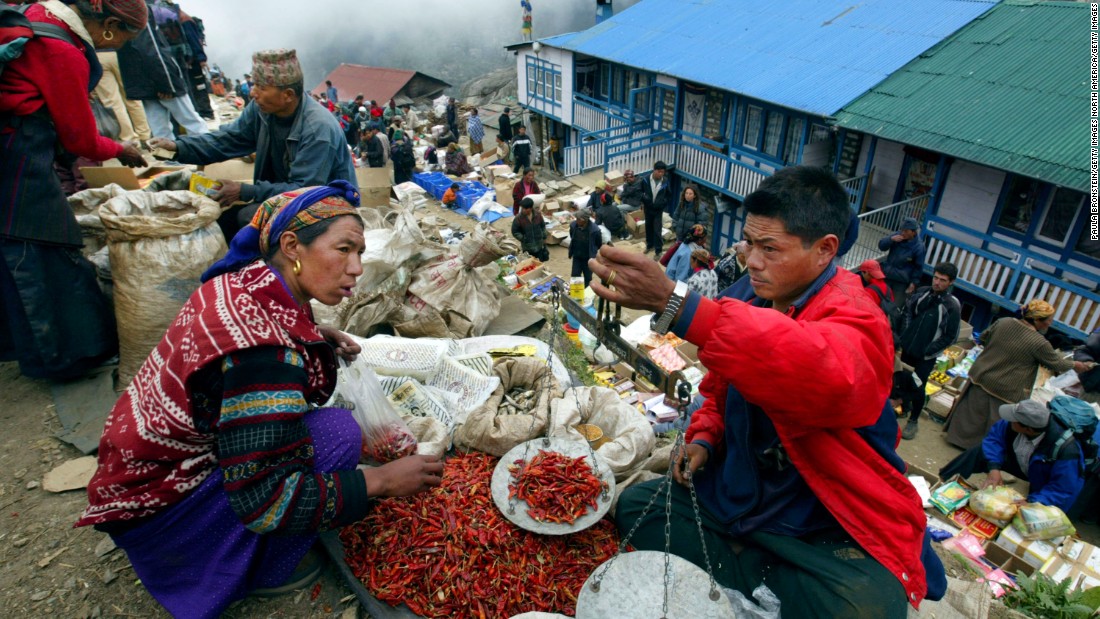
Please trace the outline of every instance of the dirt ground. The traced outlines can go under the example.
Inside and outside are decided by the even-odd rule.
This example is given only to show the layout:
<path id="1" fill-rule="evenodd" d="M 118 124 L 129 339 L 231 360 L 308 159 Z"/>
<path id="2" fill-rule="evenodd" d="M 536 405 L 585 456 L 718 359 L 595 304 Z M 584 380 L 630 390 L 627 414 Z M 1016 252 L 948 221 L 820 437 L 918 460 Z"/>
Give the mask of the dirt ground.
<path id="1" fill-rule="evenodd" d="M 90 528 L 76 529 L 72 526 L 86 503 L 84 490 L 54 494 L 41 489 L 42 476 L 59 464 L 81 456 L 77 450 L 53 437 L 60 429 L 48 383 L 22 377 L 14 362 L 0 365 L 0 445 L 0 563 L 6 567 L 0 573 L 0 617 L 54 616 L 67 617 L 161 617 L 168 615 L 144 590 L 123 552 L 110 549 L 109 537 Z M 270 600 L 246 600 L 229 609 L 226 617 L 340 617 L 347 619 L 366 616 L 331 565 L 320 582 L 320 591 L 309 590 Z M 903 441 L 900 452 L 909 461 L 934 472 L 958 452 L 943 441 L 939 426 L 925 417 L 916 441 Z M 568 277 L 570 264 L 563 247 L 551 247 L 550 271 Z M 431 205 L 428 211 L 468 230 L 473 221 Z M 1100 538 L 1095 527 L 1085 527 L 1082 536 L 1096 543 Z M 641 250 L 639 242 L 624 242 L 624 246 Z M 502 220 L 496 225 L 503 229 L 510 225 L 510 220 Z M 635 314 L 624 312 L 624 318 Z"/>

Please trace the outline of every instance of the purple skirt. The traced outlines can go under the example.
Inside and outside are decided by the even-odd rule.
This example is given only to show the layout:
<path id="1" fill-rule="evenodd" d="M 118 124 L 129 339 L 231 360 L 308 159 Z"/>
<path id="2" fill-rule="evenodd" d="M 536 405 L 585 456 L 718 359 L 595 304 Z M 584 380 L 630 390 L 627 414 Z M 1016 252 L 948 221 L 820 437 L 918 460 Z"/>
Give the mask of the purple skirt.
<path id="1" fill-rule="evenodd" d="M 126 552 L 140 580 L 149 592 L 169 613 L 178 618 L 218 617 L 232 602 L 245 597 L 253 589 L 281 586 L 317 539 L 317 532 L 298 535 L 261 535 L 247 529 L 231 508 L 223 484 L 222 470 L 217 468 L 189 496 L 135 528 L 112 537 L 117 545 Z M 314 443 L 314 468 L 321 473 L 353 469 L 357 465 L 361 447 L 361 432 L 349 410 L 330 408 L 309 412 L 303 417 Z"/>

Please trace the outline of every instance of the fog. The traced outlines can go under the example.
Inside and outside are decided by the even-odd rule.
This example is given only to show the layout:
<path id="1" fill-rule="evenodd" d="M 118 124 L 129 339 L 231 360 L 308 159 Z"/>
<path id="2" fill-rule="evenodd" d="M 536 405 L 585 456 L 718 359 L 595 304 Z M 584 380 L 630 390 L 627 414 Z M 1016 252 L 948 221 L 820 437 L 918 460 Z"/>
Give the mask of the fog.
<path id="1" fill-rule="evenodd" d="M 204 21 L 209 62 L 218 64 L 231 78 L 239 78 L 250 69 L 252 52 L 263 49 L 296 48 L 305 73 L 306 88 L 316 87 L 327 73 L 343 62 L 415 70 L 460 86 L 463 82 L 498 68 L 509 66 L 513 57 L 502 46 L 522 40 L 520 0 L 371 0 L 363 1 L 313 0 L 295 3 L 284 0 L 178 0 L 182 9 Z M 595 24 L 596 0 L 531 0 L 533 29 L 536 38 L 582 30 Z M 615 12 L 623 10 L 639 0 L 615 0 Z"/>

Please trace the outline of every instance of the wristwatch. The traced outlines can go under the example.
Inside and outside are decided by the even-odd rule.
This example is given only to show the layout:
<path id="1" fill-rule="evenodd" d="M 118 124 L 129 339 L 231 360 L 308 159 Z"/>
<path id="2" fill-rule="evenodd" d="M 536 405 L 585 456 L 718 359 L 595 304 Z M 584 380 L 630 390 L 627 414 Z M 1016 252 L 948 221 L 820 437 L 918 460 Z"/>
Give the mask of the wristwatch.
<path id="1" fill-rule="evenodd" d="M 661 335 L 666 335 L 669 331 L 673 321 L 683 304 L 688 292 L 688 287 L 686 283 L 682 281 L 677 281 L 672 294 L 667 303 L 663 313 L 659 316 L 654 316 L 651 320 L 651 330 Z"/>

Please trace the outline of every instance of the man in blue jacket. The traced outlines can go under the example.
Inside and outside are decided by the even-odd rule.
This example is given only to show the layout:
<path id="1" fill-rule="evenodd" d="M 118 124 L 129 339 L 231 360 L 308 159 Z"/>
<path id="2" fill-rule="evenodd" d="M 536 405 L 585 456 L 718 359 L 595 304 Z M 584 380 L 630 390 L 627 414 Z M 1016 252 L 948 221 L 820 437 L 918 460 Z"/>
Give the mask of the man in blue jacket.
<path id="1" fill-rule="evenodd" d="M 916 219 L 910 217 L 904 219 L 900 230 L 894 234 L 881 239 L 878 245 L 880 250 L 888 252 L 887 257 L 880 262 L 887 281 L 894 294 L 896 304 L 903 307 L 909 294 L 913 293 L 920 281 L 924 268 L 925 246 L 918 233 L 919 225 Z"/>
<path id="2" fill-rule="evenodd" d="M 254 53 L 252 100 L 236 121 L 208 134 L 182 137 L 177 140 L 153 139 L 149 145 L 176 152 L 178 162 L 205 165 L 256 153 L 253 184 L 221 180 L 222 188 L 213 196 L 226 210 L 218 221 L 228 241 L 241 228 L 248 224 L 260 203 L 275 195 L 303 187 L 325 185 L 335 180 L 344 180 L 356 185 L 355 170 L 343 132 L 335 117 L 311 97 L 303 97 L 303 75 L 294 50 L 273 50 Z"/>
<path id="3" fill-rule="evenodd" d="M 1068 512 L 1084 485 L 1084 463 L 1082 451 L 1076 441 L 1072 438 L 1058 446 L 1058 442 L 1066 429 L 1056 417 L 1052 416 L 1048 407 L 1034 400 L 1030 399 L 998 407 L 1002 419 L 993 425 L 981 444 L 966 451 L 946 465 L 940 472 L 941 479 L 947 479 L 957 474 L 967 477 L 978 472 L 988 472 L 985 486 L 994 486 L 1003 484 L 1002 472 L 1014 475 L 1029 482 L 1028 501 L 1056 507 Z"/>

